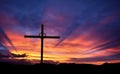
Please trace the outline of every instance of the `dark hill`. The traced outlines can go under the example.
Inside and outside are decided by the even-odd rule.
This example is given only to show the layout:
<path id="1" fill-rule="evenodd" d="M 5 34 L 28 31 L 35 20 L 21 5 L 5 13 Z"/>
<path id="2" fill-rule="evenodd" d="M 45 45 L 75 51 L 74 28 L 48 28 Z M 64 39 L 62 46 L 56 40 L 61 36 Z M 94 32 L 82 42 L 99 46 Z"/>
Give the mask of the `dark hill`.
<path id="1" fill-rule="evenodd" d="M 92 74 L 120 74 L 120 63 L 106 63 L 102 65 L 98 65 L 86 64 L 69 64 L 65 63 L 61 64 L 63 63 L 57 65 L 53 64 L 43 64 L 27 65 L 23 65 L 17 64 L 19 65 L 15 64 L 7 63 L 0 62 L 0 71 L 4 73 L 8 73 L 7 72 L 11 74 L 15 74 L 13 73 L 18 74 L 16 73 L 21 74 L 25 73 L 30 74 L 28 73 L 39 74 L 37 73 L 41 74 L 45 74 L 47 73 L 54 74 L 52 73 L 58 74 L 58 73 L 62 74 L 66 73 L 69 74 L 67 73 L 78 74 L 89 74 L 87 73 Z"/>

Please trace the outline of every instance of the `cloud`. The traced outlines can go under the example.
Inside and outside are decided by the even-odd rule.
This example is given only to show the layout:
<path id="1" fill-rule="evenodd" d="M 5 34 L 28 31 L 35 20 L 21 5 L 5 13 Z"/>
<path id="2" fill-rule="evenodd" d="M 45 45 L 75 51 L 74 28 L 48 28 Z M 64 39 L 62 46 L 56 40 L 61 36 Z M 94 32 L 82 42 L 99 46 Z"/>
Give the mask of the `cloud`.
<path id="1" fill-rule="evenodd" d="M 1 49 L 0 50 L 0 58 L 8 58 L 13 56 L 11 55 L 9 50 Z"/>
<path id="2" fill-rule="evenodd" d="M 116 54 L 115 54 L 107 56 L 99 56 L 95 57 L 97 56 L 94 57 L 82 58 L 71 58 L 68 60 L 66 61 L 75 62 L 79 62 L 77 63 L 82 62 L 102 62 L 114 60 L 120 60 L 119 57 L 120 59 L 120 53 Z"/>
<path id="3" fill-rule="evenodd" d="M 0 32 L 1 42 L 2 43 L 7 47 L 8 46 L 4 43 L 7 42 L 11 45 L 13 49 L 17 51 L 11 40 L 9 38 L 2 28 L 0 28 Z M 9 48 L 8 47 L 8 49 L 9 49 Z"/>
<path id="4" fill-rule="evenodd" d="M 120 35 L 119 31 L 120 31 L 119 29 L 120 25 L 119 27 L 120 22 L 119 24 L 118 19 L 119 21 L 118 16 L 115 17 L 111 19 L 113 20 L 109 20 L 109 22 L 101 24 L 99 25 L 101 26 L 97 27 L 94 29 L 93 30 L 90 34 L 86 39 L 87 40 L 93 40 L 94 39 L 95 40 L 96 38 L 96 42 L 92 45 L 94 45 L 94 47 L 89 49 L 88 52 L 90 50 L 91 52 L 92 48 L 94 50 L 95 49 L 96 50 L 100 50 L 98 51 L 112 48 L 115 48 L 120 47 Z M 97 46 L 96 44 L 97 42 Z M 117 20 L 114 20 L 115 19 Z M 106 25 L 103 25 L 104 24 Z"/>

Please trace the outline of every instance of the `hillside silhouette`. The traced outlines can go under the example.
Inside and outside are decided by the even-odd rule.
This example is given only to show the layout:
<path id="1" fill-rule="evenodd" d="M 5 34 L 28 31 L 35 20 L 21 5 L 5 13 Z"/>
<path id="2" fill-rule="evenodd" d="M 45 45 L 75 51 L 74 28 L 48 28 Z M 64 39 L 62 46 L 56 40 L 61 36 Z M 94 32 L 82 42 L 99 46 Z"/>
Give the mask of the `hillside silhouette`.
<path id="1" fill-rule="evenodd" d="M 11 74 L 16 73 L 14 74 L 18 73 L 20 74 L 24 73 L 28 73 L 26 74 L 31 73 L 36 74 L 40 73 L 38 74 L 42 73 L 40 74 L 53 73 L 58 74 L 58 73 L 62 74 L 66 73 L 81 74 L 87 74 L 85 73 L 94 74 L 99 74 L 97 73 L 102 74 L 119 74 L 120 72 L 120 63 L 107 63 L 100 65 L 84 64 L 75 64 L 61 63 L 56 65 L 54 64 L 36 64 L 32 65 L 18 64 L 14 64 L 10 63 L 0 62 L 0 68 L 1 72 L 6 73 L 7 73 L 7 72 Z"/>

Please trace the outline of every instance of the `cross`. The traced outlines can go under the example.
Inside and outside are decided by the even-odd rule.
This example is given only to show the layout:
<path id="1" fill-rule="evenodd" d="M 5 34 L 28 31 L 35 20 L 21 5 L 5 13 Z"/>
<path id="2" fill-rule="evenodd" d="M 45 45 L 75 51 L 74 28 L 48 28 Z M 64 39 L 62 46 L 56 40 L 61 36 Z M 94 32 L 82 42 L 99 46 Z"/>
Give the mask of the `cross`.
<path id="1" fill-rule="evenodd" d="M 41 40 L 41 61 L 40 61 L 42 65 L 43 63 L 43 45 L 44 43 L 43 42 L 45 38 L 60 38 L 60 36 L 46 36 L 46 34 L 44 32 L 44 25 L 42 23 L 41 27 L 41 31 L 40 35 L 34 36 L 36 35 L 24 35 L 25 38 L 40 38 Z"/>

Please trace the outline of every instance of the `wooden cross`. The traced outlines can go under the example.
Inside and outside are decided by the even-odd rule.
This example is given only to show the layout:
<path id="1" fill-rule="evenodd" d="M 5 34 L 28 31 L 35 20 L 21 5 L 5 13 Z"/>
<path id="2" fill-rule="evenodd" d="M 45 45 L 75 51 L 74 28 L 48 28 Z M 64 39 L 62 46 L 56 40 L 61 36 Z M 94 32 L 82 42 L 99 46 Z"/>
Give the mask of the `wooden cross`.
<path id="1" fill-rule="evenodd" d="M 40 35 L 37 36 L 33 35 L 24 35 L 25 38 L 40 38 L 41 40 L 41 62 L 40 60 L 41 64 L 43 64 L 43 46 L 44 42 L 43 44 L 44 38 L 60 38 L 60 36 L 46 36 L 46 34 L 44 32 L 44 25 L 42 23 L 41 27 L 41 31 Z"/>

